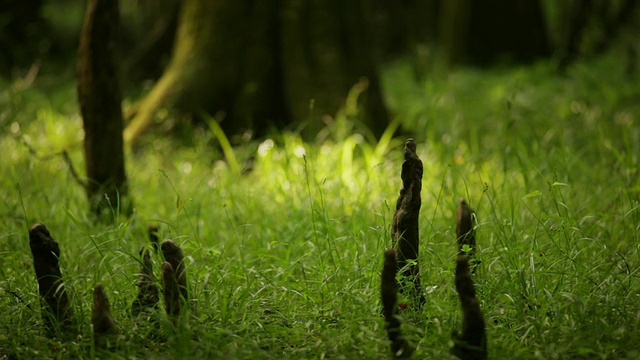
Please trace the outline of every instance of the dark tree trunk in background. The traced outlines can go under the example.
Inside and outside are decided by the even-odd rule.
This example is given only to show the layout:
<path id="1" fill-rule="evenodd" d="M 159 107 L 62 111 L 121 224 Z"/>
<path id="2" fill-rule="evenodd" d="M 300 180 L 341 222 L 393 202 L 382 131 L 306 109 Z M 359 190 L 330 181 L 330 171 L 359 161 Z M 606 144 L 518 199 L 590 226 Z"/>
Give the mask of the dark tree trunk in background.
<path id="1" fill-rule="evenodd" d="M 375 43 L 369 30 L 372 8 L 369 2 L 365 0 L 343 1 L 335 0 L 323 2 L 292 0 L 283 0 L 282 35 L 283 40 L 282 55 L 285 97 L 287 106 L 294 122 L 308 120 L 309 132 L 313 134 L 323 126 L 322 117 L 328 115 L 333 116 L 344 103 L 350 89 L 359 83 L 364 91 L 360 100 L 359 116 L 374 133 L 380 134 L 388 124 L 388 114 L 383 102 L 376 67 L 373 60 Z M 309 107 L 313 99 L 313 108 Z"/>
<path id="2" fill-rule="evenodd" d="M 437 39 L 439 10 L 442 5 L 442 0 L 402 0 L 395 2 L 391 2 L 383 0 L 369 0 L 375 4 L 375 13 L 370 16 L 373 22 L 373 26 L 371 30 L 378 42 L 382 57 L 390 56 L 404 56 L 413 52 L 416 44 L 433 44 Z"/>
<path id="3" fill-rule="evenodd" d="M 577 2 L 574 6 L 570 7 L 564 17 L 566 17 L 567 31 L 562 32 L 566 34 L 565 43 L 561 50 L 561 54 L 559 57 L 559 66 L 562 70 L 579 55 L 581 42 L 583 33 L 588 21 L 590 13 L 594 6 L 594 0 L 583 0 Z"/>
<path id="4" fill-rule="evenodd" d="M 286 121 L 287 117 L 283 109 L 281 92 L 278 55 L 279 44 L 277 22 L 278 1 L 272 0 L 255 2 L 247 0 L 231 1 L 186 0 L 181 3 L 178 29 L 171 61 L 164 73 L 146 97 L 141 100 L 136 114 L 131 120 L 125 132 L 125 141 L 131 142 L 150 125 L 157 111 L 163 107 L 175 108 L 181 111 L 196 113 L 206 111 L 213 114 L 227 133 L 238 133 L 260 123 Z"/>
<path id="5" fill-rule="evenodd" d="M 614 2 L 603 0 L 599 1 L 593 0 L 583 0 L 577 2 L 565 4 L 560 8 L 564 11 L 562 18 L 566 21 L 561 26 L 563 36 L 560 40 L 560 46 L 558 58 L 560 69 L 564 69 L 581 55 L 598 55 L 611 47 L 620 37 L 622 30 L 627 30 L 628 33 L 637 33 L 637 23 L 639 2 L 635 0 L 629 0 Z M 631 42 L 635 40 L 622 39 Z"/>
<path id="6" fill-rule="evenodd" d="M 525 63 L 550 55 L 550 48 L 540 0 L 496 0 L 474 1 L 452 0 L 445 3 L 442 9 L 441 34 L 445 53 L 449 64 L 472 64 L 485 66 L 507 62 Z"/>
<path id="7" fill-rule="evenodd" d="M 175 38 L 178 20 L 179 0 L 157 0 L 140 7 L 145 11 L 141 11 L 141 22 L 140 27 L 146 30 L 143 34 L 132 30 L 126 32 L 121 25 L 120 32 L 120 38 L 121 52 L 126 54 L 123 59 L 122 73 L 125 74 L 123 85 L 125 89 L 134 84 L 149 79 L 158 79 L 168 63 Z"/>
<path id="8" fill-rule="evenodd" d="M 401 0 L 397 1 L 375 0 L 370 0 L 375 6 L 374 13 L 370 16 L 372 20 L 371 33 L 376 42 L 376 51 L 375 58 L 385 61 L 405 58 L 410 59 L 416 80 L 424 80 L 429 63 L 433 59 L 434 49 L 438 42 L 438 21 L 443 0 Z"/>
<path id="9" fill-rule="evenodd" d="M 440 35 L 443 50 L 447 63 L 451 65 L 464 63 L 468 61 L 468 54 L 469 30 L 470 6 L 468 2 L 464 0 L 451 0 L 445 1 L 441 9 L 442 13 L 440 25 L 441 26 Z"/>
<path id="10" fill-rule="evenodd" d="M 346 2 L 334 0 L 319 4 L 310 0 L 219 1 L 199 0 L 184 0 L 182 6 L 172 60 L 163 75 L 150 92 L 140 103 L 136 113 L 125 130 L 125 140 L 130 143 L 151 124 L 157 110 L 162 107 L 170 107 L 186 112 L 206 111 L 213 115 L 228 135 L 238 134 L 249 128 L 263 134 L 269 126 L 298 125 L 304 123 L 312 131 L 319 130 L 324 114 L 333 116 L 344 103 L 349 90 L 365 77 L 368 88 L 361 99 L 361 118 L 379 133 L 387 126 L 387 115 L 382 98 L 370 44 L 372 40 L 368 33 L 367 2 L 363 0 Z M 310 111 L 311 100 L 315 105 Z"/>
<path id="11" fill-rule="evenodd" d="M 2 0 L 0 3 L 0 55 L 0 74 L 11 76 L 13 72 L 19 66 L 33 62 L 35 58 L 41 56 L 44 48 L 48 39 L 45 35 L 46 30 L 46 26 L 41 16 L 41 11 L 44 0 L 31 0 L 27 1 L 19 0 Z"/>
<path id="12" fill-rule="evenodd" d="M 637 33 L 638 29 L 638 17 L 639 19 L 638 9 L 640 6 L 639 1 L 635 0 L 625 0 L 616 8 L 608 1 L 601 7 L 599 13 L 602 17 L 603 28 L 602 35 L 597 43 L 595 47 L 595 52 L 600 53 L 606 50 L 613 43 L 612 39 L 618 38 L 620 31 L 626 28 L 631 32 Z M 612 11 L 606 11 L 609 7 L 613 7 Z"/>
<path id="13" fill-rule="evenodd" d="M 118 2 L 109 0 L 89 0 L 84 25 L 81 35 L 78 59 L 78 96 L 85 133 L 84 145 L 87 176 L 87 191 L 92 210 L 98 214 L 111 207 L 115 209 L 128 210 L 123 201 L 127 194 L 127 184 L 125 172 L 122 133 L 123 127 L 120 92 L 116 62 L 114 57 L 115 35 L 118 25 Z"/>

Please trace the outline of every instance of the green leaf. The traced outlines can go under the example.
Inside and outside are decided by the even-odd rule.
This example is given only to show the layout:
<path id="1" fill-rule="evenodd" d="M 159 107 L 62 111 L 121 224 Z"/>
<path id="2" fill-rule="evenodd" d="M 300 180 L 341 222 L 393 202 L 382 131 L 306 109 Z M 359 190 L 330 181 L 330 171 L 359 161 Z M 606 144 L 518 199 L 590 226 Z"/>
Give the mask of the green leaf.
<path id="1" fill-rule="evenodd" d="M 555 183 L 551 184 L 551 187 L 562 186 L 570 187 L 569 186 L 569 185 L 565 183 L 557 182 L 553 182 Z"/>
<path id="2" fill-rule="evenodd" d="M 182 200 L 180 196 L 177 197 L 176 205 L 177 211 L 180 212 L 191 199 Z"/>
<path id="3" fill-rule="evenodd" d="M 216 120 L 212 117 L 206 113 L 202 112 L 201 115 L 207 122 L 211 131 L 218 141 L 222 149 L 230 169 L 232 173 L 236 174 L 240 174 L 241 170 L 233 149 L 226 135 Z"/>
<path id="4" fill-rule="evenodd" d="M 531 192 L 527 194 L 522 197 L 522 200 L 529 198 L 536 197 L 541 195 L 541 192 L 538 190 Z"/>

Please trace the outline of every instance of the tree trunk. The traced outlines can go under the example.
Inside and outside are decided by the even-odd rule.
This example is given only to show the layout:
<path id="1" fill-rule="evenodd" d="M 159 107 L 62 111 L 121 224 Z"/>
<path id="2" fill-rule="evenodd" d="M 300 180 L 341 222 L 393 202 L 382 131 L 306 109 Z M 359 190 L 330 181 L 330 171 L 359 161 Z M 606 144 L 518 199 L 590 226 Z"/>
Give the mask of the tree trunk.
<path id="1" fill-rule="evenodd" d="M 51 38 L 47 37 L 46 23 L 41 14 L 44 1 L 40 0 L 21 1 L 19 0 L 3 0 L 0 4 L 0 48 L 2 52 L 2 56 L 0 56 L 0 74 L 9 78 L 15 75 L 14 72 L 21 66 L 28 66 L 43 55 L 43 49 L 47 49 Z"/>
<path id="2" fill-rule="evenodd" d="M 98 214 L 109 208 L 129 210 L 122 200 L 127 196 L 127 184 L 125 171 L 122 134 L 123 124 L 121 105 L 121 96 L 118 78 L 117 62 L 114 57 L 115 33 L 117 31 L 119 14 L 117 1 L 105 0 L 89 0 L 85 20 L 80 40 L 78 67 L 78 98 L 85 132 L 84 147 L 88 182 L 87 191 L 92 211 Z"/>
<path id="3" fill-rule="evenodd" d="M 527 63 L 542 57 L 550 56 L 550 48 L 540 0 L 486 0 L 481 2 L 475 1 L 452 0 L 445 3 L 443 9 L 441 28 L 444 50 L 448 63 L 453 65 L 457 64 L 490 65 L 503 62 Z"/>
<path id="4" fill-rule="evenodd" d="M 237 133 L 254 127 L 254 121 L 264 122 L 269 121 L 276 123 L 284 119 L 278 88 L 278 65 L 275 52 L 278 48 L 276 20 L 277 0 L 269 0 L 257 2 L 247 0 L 233 1 L 185 0 L 182 4 L 177 34 L 171 62 L 160 79 L 148 95 L 141 102 L 137 113 L 125 130 L 125 140 L 130 143 L 148 127 L 157 111 L 162 107 L 174 108 L 180 111 L 195 113 L 206 111 L 214 115 L 226 132 Z"/>
<path id="5" fill-rule="evenodd" d="M 282 25 L 283 45 L 283 64 L 287 71 L 284 75 L 285 95 L 290 112 L 295 121 L 306 121 L 309 133 L 313 134 L 323 127 L 323 119 L 326 115 L 333 116 L 344 103 L 350 89 L 364 78 L 363 84 L 367 89 L 359 104 L 359 117 L 377 135 L 381 134 L 388 124 L 388 114 L 383 101 L 372 50 L 375 44 L 368 29 L 371 10 L 366 1 L 346 1 L 336 0 L 327 2 L 284 0 Z"/>
<path id="6" fill-rule="evenodd" d="M 450 65 L 468 63 L 469 31 L 470 5 L 465 0 L 450 0 L 444 2 L 442 9 L 440 37 L 446 62 Z"/>
<path id="7" fill-rule="evenodd" d="M 179 5 L 179 0 L 163 0 L 159 1 L 148 2 L 138 7 L 143 13 L 139 15 L 142 19 L 137 27 L 148 30 L 142 34 L 129 29 L 128 33 L 122 34 L 125 30 L 121 26 L 120 43 L 120 51 L 128 54 L 123 59 L 121 71 L 123 75 L 123 89 L 130 89 L 133 85 L 149 79 L 156 80 L 160 77 L 169 61 L 177 30 Z"/>
<path id="8" fill-rule="evenodd" d="M 638 32 L 633 28 L 637 22 L 637 9 L 639 4 L 637 0 L 626 0 L 618 3 L 606 1 L 583 0 L 565 8 L 565 32 L 566 36 L 561 46 L 559 58 L 559 69 L 564 70 L 581 55 L 598 55 L 610 48 L 620 36 L 621 32 L 626 29 L 628 33 Z"/>
<path id="9" fill-rule="evenodd" d="M 568 9 L 568 14 L 565 14 L 567 27 L 565 43 L 561 50 L 561 54 L 559 58 L 559 67 L 564 70 L 569 64 L 577 58 L 580 52 L 580 47 L 584 31 L 588 21 L 591 12 L 594 6 L 594 0 L 583 0 L 576 3 L 576 5 Z"/>
<path id="10" fill-rule="evenodd" d="M 140 103 L 138 111 L 125 130 L 125 140 L 130 143 L 151 124 L 155 114 L 160 107 L 171 107 L 183 112 L 197 113 L 204 110 L 213 115 L 227 135 L 239 134 L 248 129 L 263 135 L 269 126 L 298 125 L 304 123 L 314 131 L 322 126 L 321 118 L 326 114 L 333 116 L 343 104 L 350 89 L 364 77 L 368 82 L 367 96 L 362 98 L 363 118 L 368 119 L 368 125 L 381 133 L 388 123 L 370 47 L 370 40 L 366 33 L 367 23 L 363 13 L 365 1 L 347 2 L 333 0 L 325 4 L 310 0 L 269 0 L 259 1 L 241 0 L 232 2 L 201 0 L 185 0 L 182 5 L 177 36 L 172 59 L 164 74 L 148 95 Z M 310 102 L 314 102 L 313 111 L 309 109 Z"/>

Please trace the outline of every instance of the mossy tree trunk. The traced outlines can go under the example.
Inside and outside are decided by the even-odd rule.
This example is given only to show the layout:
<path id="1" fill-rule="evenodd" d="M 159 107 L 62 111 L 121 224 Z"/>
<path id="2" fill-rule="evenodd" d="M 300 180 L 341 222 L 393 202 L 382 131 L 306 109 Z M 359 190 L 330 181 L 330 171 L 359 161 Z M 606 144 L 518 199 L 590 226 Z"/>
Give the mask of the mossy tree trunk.
<path id="1" fill-rule="evenodd" d="M 263 134 L 268 126 L 299 125 L 304 122 L 312 130 L 318 129 L 325 114 L 334 115 L 343 104 L 350 88 L 363 78 L 367 79 L 368 89 L 362 99 L 362 113 L 369 126 L 381 132 L 387 125 L 387 113 L 383 103 L 368 36 L 365 1 L 343 3 L 339 0 L 332 0 L 322 4 L 309 0 L 268 0 L 260 1 L 240 0 L 232 2 L 201 0 L 184 0 L 182 5 L 177 34 L 171 62 L 162 76 L 146 97 L 142 99 L 125 132 L 125 140 L 130 143 L 152 124 L 155 115 L 162 106 L 192 113 L 205 111 L 213 115 L 228 135 L 238 134 L 248 129 Z M 314 104 L 313 112 L 308 108 L 312 100 Z"/>
<path id="2" fill-rule="evenodd" d="M 119 21 L 118 2 L 109 0 L 89 0 L 85 20 L 81 35 L 78 58 L 78 97 L 85 133 L 84 145 L 86 168 L 88 181 L 86 187 L 92 211 L 99 214 L 109 208 L 129 209 L 122 200 L 127 197 L 127 184 L 122 136 L 123 122 L 121 103 L 122 96 L 119 87 L 117 61 L 115 57 L 115 39 Z"/>
<path id="3" fill-rule="evenodd" d="M 182 4 L 177 35 L 171 60 L 163 75 L 145 98 L 141 100 L 139 108 L 124 132 L 126 141 L 131 142 L 150 125 L 157 111 L 161 108 L 166 107 L 194 113 L 205 110 L 216 116 L 225 130 L 235 132 L 251 128 L 254 118 L 278 119 L 280 108 L 275 92 L 277 67 L 273 52 L 276 31 L 273 19 L 276 10 L 271 6 L 274 1 L 233 1 L 184 0 Z"/>

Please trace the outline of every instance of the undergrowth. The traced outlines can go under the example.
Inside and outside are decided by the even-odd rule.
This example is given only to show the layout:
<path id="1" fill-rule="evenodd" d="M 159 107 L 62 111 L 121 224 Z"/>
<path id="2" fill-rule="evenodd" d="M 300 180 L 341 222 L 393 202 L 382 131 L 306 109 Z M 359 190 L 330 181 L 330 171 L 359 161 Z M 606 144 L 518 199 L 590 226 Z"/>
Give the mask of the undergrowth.
<path id="1" fill-rule="evenodd" d="M 403 311 L 403 329 L 416 348 L 415 358 L 447 358 L 453 329 L 460 327 L 461 315 L 454 287 L 455 211 L 459 197 L 465 197 L 477 213 L 478 260 L 482 261 L 474 278 L 486 323 L 490 358 L 544 359 L 557 358 L 640 358 L 639 203 L 640 89 L 634 79 L 621 76 L 611 57 L 577 65 L 563 78 L 546 65 L 486 72 L 463 70 L 446 76 L 435 74 L 423 83 L 411 83 L 405 65 L 397 64 L 387 72 L 388 100 L 399 116 L 380 141 L 376 143 L 346 115 L 339 115 L 322 133 L 322 142 L 308 143 L 295 133 L 277 134 L 233 150 L 220 139 L 223 134 L 196 129 L 187 145 L 177 146 L 175 138 L 147 137 L 140 148 L 129 151 L 127 168 L 135 211 L 129 219 L 114 213 L 100 223 L 89 214 L 87 202 L 61 153 L 65 152 L 82 175 L 82 131 L 71 84 L 63 86 L 54 96 L 6 84 L 1 94 L 0 172 L 0 358 L 67 358 L 72 357 L 273 359 L 278 358 L 390 358 L 380 310 L 379 282 L 383 251 L 390 246 L 389 230 L 398 191 L 403 138 L 397 135 L 395 126 L 416 139 L 424 168 L 422 200 L 420 264 L 427 300 L 422 312 Z M 147 226 L 160 225 L 160 235 L 183 246 L 195 309 L 174 329 L 168 321 L 159 324 L 166 337 L 154 342 L 132 319 L 128 309 L 136 294 L 139 247 L 147 243 Z M 73 306 L 80 335 L 67 339 L 46 339 L 26 231 L 35 222 L 44 223 L 61 246 L 61 268 Z M 90 314 L 92 288 L 98 282 L 104 283 L 121 335 L 111 353 L 91 348 Z M 162 256 L 153 257 L 157 277 Z"/>

